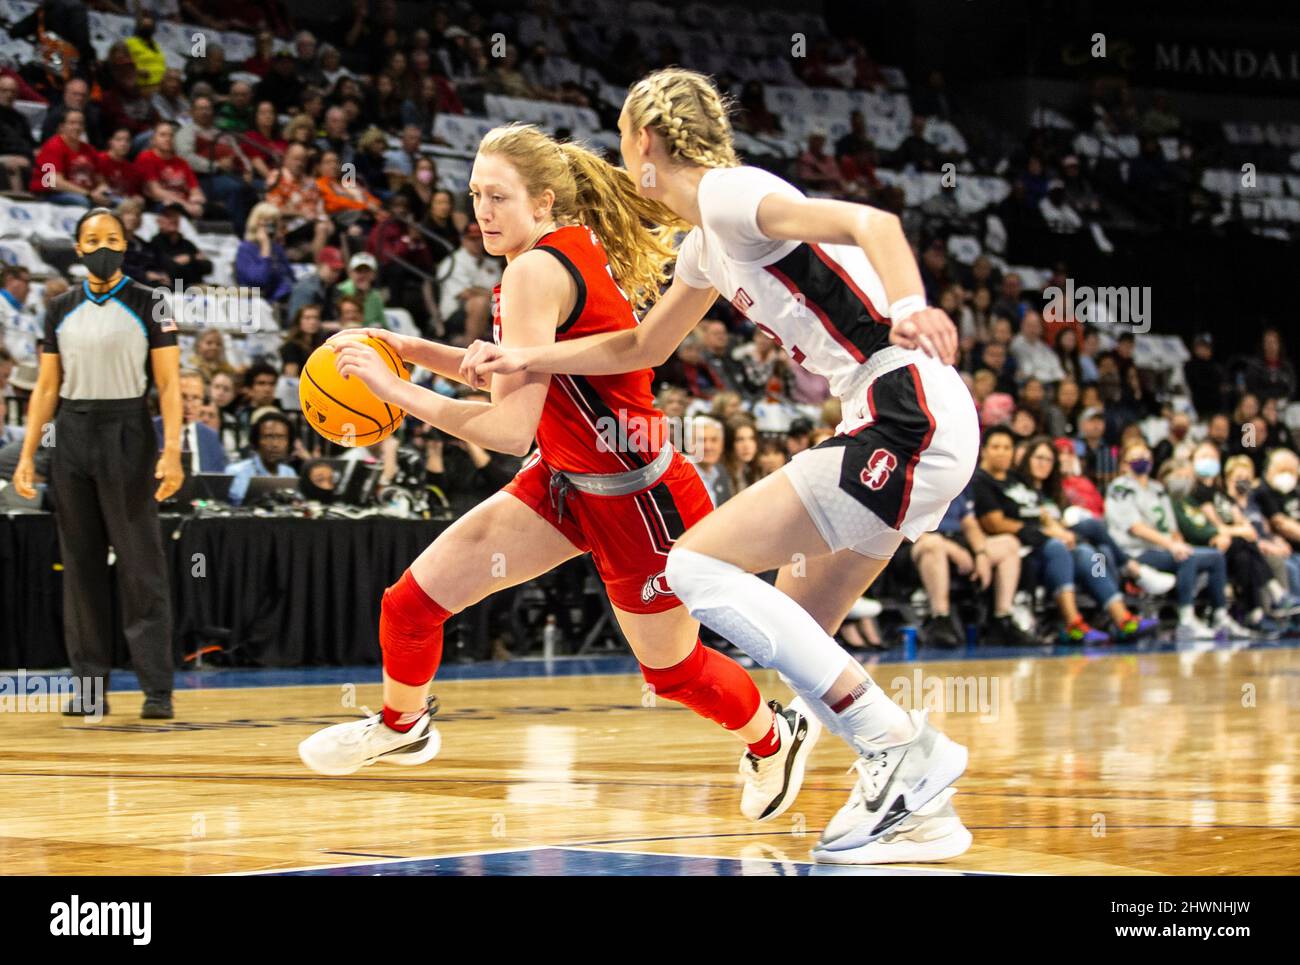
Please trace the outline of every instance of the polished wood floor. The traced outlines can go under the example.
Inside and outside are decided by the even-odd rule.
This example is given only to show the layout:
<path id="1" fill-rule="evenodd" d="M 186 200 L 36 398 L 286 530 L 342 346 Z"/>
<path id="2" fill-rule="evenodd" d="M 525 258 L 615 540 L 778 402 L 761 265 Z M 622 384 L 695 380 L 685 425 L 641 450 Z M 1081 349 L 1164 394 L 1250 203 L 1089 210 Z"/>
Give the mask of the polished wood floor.
<path id="1" fill-rule="evenodd" d="M 624 851 L 805 861 L 818 832 L 848 793 L 850 752 L 829 736 L 817 748 L 802 796 L 775 826 L 750 824 L 739 816 L 738 743 L 671 703 L 644 707 L 641 678 L 621 675 L 440 682 L 442 754 L 429 765 L 413 769 L 376 765 L 348 778 L 320 778 L 302 768 L 295 744 L 316 728 L 380 703 L 378 687 L 364 682 L 352 693 L 339 685 L 179 691 L 177 722 L 157 724 L 138 720 L 139 694 L 115 693 L 112 716 L 97 724 L 45 714 L 0 714 L 0 871 L 11 874 L 206 874 L 362 863 L 384 857 L 443 855 L 554 844 Z M 1300 652 L 1292 648 L 1199 653 L 880 665 L 871 669 L 880 685 L 918 706 L 927 701 L 940 728 L 970 747 L 971 763 L 954 802 L 975 838 L 971 851 L 945 867 L 966 871 L 1067 874 L 1300 874 Z M 767 696 L 784 696 L 774 674 L 756 675 Z M 945 680 L 958 679 L 959 689 L 940 693 Z"/>

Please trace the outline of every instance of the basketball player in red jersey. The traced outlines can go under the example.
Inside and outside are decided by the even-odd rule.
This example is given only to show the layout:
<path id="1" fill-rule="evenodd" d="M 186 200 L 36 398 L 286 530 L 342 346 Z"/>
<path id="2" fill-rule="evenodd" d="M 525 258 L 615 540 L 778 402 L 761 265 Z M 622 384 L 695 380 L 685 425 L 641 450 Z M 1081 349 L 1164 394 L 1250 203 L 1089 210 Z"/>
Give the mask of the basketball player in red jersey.
<path id="1" fill-rule="evenodd" d="M 897 216 L 864 205 L 810 198 L 774 174 L 738 162 L 725 103 L 707 76 L 666 68 L 632 85 L 619 120 L 623 160 L 642 193 L 692 225 L 678 252 L 673 284 L 635 329 L 531 348 L 478 342 L 466 354 L 464 377 L 471 382 L 541 372 L 591 376 L 662 364 L 720 295 L 786 350 L 796 363 L 827 378 L 845 416 L 836 435 L 730 500 L 689 530 L 670 553 L 667 581 L 693 615 L 781 676 L 800 697 L 793 705 L 814 714 L 858 755 L 858 779 L 848 801 L 826 826 L 813 857 L 831 863 L 940 860 L 962 854 L 972 839 L 949 802 L 968 758 L 966 749 L 937 731 L 920 711 L 904 712 L 829 635 L 903 542 L 933 529 L 974 472 L 979 426 L 970 396 L 953 366 L 957 331 L 944 312 L 926 306 L 919 270 Z M 752 574 L 781 567 L 775 588 Z"/>
<path id="2" fill-rule="evenodd" d="M 524 374 L 494 380 L 491 403 L 452 400 L 397 377 L 374 350 L 349 337 L 332 339 L 340 374 L 361 379 L 376 395 L 443 431 L 490 449 L 524 455 L 538 445 L 514 480 L 439 536 L 384 595 L 379 628 L 384 664 L 383 714 L 326 728 L 301 743 L 302 761 L 320 773 L 342 776 L 374 762 L 415 765 L 433 758 L 441 742 L 426 710 L 426 698 L 441 657 L 443 626 L 450 615 L 505 587 L 526 581 L 583 552 L 591 551 L 622 629 L 657 695 L 684 705 L 738 735 L 749 747 L 741 759 L 743 815 L 767 821 L 786 811 L 799 791 L 806 759 L 821 727 L 816 719 L 763 702 L 753 681 L 735 661 L 699 643 L 698 626 L 665 583 L 664 570 L 675 539 L 711 510 L 708 494 L 691 464 L 669 444 L 663 415 L 653 407 L 649 369 L 591 378 Z M 505 346 L 531 346 L 636 327 L 632 301 L 655 296 L 674 252 L 663 231 L 647 229 L 648 221 L 673 221 L 657 204 L 639 196 L 626 174 L 575 144 L 560 145 L 532 126 L 514 125 L 489 132 L 481 143 L 471 176 L 471 194 L 486 249 L 509 263 L 494 297 L 493 336 Z M 456 379 L 465 351 L 375 329 L 350 330 L 383 339 L 404 359 Z"/>

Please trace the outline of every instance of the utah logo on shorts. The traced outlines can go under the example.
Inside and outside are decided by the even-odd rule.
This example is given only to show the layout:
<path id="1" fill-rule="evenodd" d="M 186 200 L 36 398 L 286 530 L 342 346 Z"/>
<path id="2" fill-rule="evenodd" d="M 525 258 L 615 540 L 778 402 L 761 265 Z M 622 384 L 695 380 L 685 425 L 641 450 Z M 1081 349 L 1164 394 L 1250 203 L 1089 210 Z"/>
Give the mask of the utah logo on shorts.
<path id="1" fill-rule="evenodd" d="M 649 603 L 655 596 L 673 596 L 674 594 L 667 583 L 664 572 L 660 572 L 647 580 L 642 589 L 641 596 L 643 603 Z"/>
<path id="2" fill-rule="evenodd" d="M 897 466 L 897 459 L 893 453 L 883 448 L 877 448 L 868 459 L 866 467 L 861 470 L 859 478 L 863 485 L 874 491 L 882 489 L 887 482 L 892 472 Z"/>

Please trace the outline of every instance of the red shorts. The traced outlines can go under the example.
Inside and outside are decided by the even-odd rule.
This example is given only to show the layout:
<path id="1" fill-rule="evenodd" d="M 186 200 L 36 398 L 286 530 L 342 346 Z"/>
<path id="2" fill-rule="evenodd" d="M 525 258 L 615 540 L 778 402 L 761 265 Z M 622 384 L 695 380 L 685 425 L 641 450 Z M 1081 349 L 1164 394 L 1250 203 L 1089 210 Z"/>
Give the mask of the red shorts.
<path id="1" fill-rule="evenodd" d="M 635 613 L 658 613 L 680 605 L 664 579 L 665 559 L 675 540 L 713 508 L 707 490 L 692 464 L 678 452 L 662 478 L 647 490 L 629 496 L 598 496 L 569 489 L 564 500 L 562 519 L 551 504 L 550 485 L 553 473 L 536 452 L 504 489 L 558 529 L 580 550 L 590 553 L 612 603 L 620 610 Z"/>

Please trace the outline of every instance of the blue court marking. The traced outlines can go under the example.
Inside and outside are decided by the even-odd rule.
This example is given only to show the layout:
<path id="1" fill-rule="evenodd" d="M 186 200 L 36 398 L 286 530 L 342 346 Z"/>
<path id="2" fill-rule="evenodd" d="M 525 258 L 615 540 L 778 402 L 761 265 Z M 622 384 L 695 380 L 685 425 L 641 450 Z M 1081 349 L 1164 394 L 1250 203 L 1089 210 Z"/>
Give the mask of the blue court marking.
<path id="1" fill-rule="evenodd" d="M 931 663 L 1017 659 L 1132 657 L 1161 653 L 1190 652 L 1198 653 L 1300 649 L 1300 635 L 1273 641 L 1241 641 L 1188 645 L 1171 640 L 1087 648 L 1061 646 L 1026 648 L 989 645 L 951 650 L 920 648 L 914 661 L 905 660 L 898 649 L 870 655 L 876 662 L 900 667 Z M 379 665 L 366 666 L 179 670 L 174 681 L 177 690 L 277 687 L 380 683 Z M 517 659 L 509 661 L 443 665 L 436 680 L 473 680 L 639 674 L 639 663 L 629 655 L 592 657 L 561 657 L 549 661 L 542 659 Z M 132 671 L 115 670 L 110 681 L 110 692 L 140 690 L 138 680 Z M 27 671 L 28 679 L 47 678 L 67 671 Z M 754 668 L 754 662 L 743 655 L 738 658 L 744 666 Z"/>
<path id="2" fill-rule="evenodd" d="M 874 876 L 885 875 L 990 876 L 998 873 L 962 871 L 940 867 L 888 866 L 833 866 L 776 858 L 746 858 L 691 856 L 595 850 L 559 846 L 442 857 L 424 857 L 374 863 L 278 871 L 258 872 L 259 876 L 655 876 Z"/>

